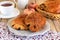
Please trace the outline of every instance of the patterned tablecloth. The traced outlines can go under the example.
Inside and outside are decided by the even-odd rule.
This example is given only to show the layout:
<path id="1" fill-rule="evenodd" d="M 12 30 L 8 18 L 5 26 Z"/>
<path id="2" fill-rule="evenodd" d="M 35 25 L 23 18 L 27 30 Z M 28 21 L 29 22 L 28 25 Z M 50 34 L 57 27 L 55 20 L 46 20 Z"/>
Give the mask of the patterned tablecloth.
<path id="1" fill-rule="evenodd" d="M 51 30 L 46 33 L 43 35 L 38 35 L 31 37 L 28 38 L 24 36 L 25 37 L 14 35 L 12 34 L 14 33 L 9 32 L 8 28 L 7 27 L 6 23 L 2 22 L 0 22 L 0 40 L 60 40 L 60 33 L 58 33 L 51 31 Z"/>

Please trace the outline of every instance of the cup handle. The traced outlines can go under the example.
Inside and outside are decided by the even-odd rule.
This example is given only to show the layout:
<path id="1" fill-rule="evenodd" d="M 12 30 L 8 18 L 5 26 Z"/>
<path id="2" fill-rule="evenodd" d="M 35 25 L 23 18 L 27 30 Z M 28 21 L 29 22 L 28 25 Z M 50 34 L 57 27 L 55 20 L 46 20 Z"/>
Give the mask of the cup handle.
<path id="1" fill-rule="evenodd" d="M 15 3 L 17 3 L 17 0 L 14 0 Z"/>
<path id="2" fill-rule="evenodd" d="M 0 14 L 1 14 L 1 9 L 0 9 Z M 1 8 L 1 7 L 0 7 Z"/>
<path id="3" fill-rule="evenodd" d="M 17 0 L 13 0 L 15 4 L 16 9 L 17 7 Z"/>

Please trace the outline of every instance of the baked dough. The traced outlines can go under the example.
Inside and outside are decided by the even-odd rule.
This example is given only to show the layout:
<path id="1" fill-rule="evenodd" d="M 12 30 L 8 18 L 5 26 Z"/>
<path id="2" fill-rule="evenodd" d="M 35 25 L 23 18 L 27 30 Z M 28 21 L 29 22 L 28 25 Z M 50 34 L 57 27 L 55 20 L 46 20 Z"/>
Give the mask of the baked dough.
<path id="1" fill-rule="evenodd" d="M 25 23 L 29 28 L 30 31 L 35 32 L 39 31 L 43 29 L 46 22 L 46 20 L 41 14 L 37 13 L 33 13 L 31 14 L 25 18 Z"/>
<path id="2" fill-rule="evenodd" d="M 24 22 L 24 18 L 27 16 L 24 14 L 22 14 L 20 15 L 12 21 L 12 26 L 14 29 L 21 30 L 27 30 L 28 29 Z"/>
<path id="3" fill-rule="evenodd" d="M 41 8 L 48 12 L 53 13 L 60 13 L 60 12 L 57 11 L 60 11 L 60 0 L 47 0 L 47 1 L 40 5 L 40 9 Z"/>

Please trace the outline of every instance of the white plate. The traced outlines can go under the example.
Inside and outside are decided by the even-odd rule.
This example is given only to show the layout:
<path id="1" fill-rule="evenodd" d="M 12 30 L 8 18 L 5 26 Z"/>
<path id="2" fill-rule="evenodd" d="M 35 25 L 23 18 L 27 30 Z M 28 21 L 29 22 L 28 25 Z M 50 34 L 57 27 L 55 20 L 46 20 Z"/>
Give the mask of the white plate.
<path id="1" fill-rule="evenodd" d="M 47 20 L 46 23 L 45 28 L 38 32 L 32 32 L 28 31 L 16 30 L 12 28 L 10 22 L 12 21 L 11 19 L 8 23 L 8 28 L 10 32 L 14 33 L 14 35 L 25 36 L 29 37 L 37 35 L 42 35 L 48 31 L 50 30 L 50 25 Z"/>
<path id="2" fill-rule="evenodd" d="M 2 15 L 4 14 L 0 14 L 0 18 L 12 18 L 17 16 L 21 13 L 20 12 L 19 10 L 15 8 L 13 12 L 9 13 L 8 11 L 8 14 Z"/>

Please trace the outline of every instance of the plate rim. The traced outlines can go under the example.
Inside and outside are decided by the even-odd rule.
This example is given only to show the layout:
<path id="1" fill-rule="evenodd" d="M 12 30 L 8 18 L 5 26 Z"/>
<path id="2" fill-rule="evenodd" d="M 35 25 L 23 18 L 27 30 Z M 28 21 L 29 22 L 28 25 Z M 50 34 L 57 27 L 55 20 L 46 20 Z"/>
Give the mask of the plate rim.
<path id="1" fill-rule="evenodd" d="M 40 35 L 42 35 L 49 31 L 50 29 L 50 25 L 48 21 L 45 22 L 48 23 L 49 26 L 48 27 L 42 34 L 40 33 Z M 9 31 L 13 33 L 9 28 L 9 27 L 12 28 L 14 30 L 16 29 L 14 29 L 11 27 L 10 27 L 9 22 L 10 22 L 14 19 L 10 19 L 12 20 L 8 21 L 8 25 L 7 23 Z M 25 36 L 29 37 L 37 35 L 39 35 L 39 34 L 35 34 L 33 35 L 29 35 L 27 36 L 26 34 Z M 15 33 L 14 35 L 24 36 L 24 35 L 18 34 Z M 18 31 L 17 29 L 16 31 Z"/>

